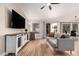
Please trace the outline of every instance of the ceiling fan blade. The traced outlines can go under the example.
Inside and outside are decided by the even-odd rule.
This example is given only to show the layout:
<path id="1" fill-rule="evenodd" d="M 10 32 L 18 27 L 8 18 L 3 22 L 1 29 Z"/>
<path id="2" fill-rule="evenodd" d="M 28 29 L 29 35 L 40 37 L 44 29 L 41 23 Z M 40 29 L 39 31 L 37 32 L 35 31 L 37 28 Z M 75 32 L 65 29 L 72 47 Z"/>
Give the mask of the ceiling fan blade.
<path id="1" fill-rule="evenodd" d="M 41 9 L 42 9 L 46 6 L 42 6 Z"/>
<path id="2" fill-rule="evenodd" d="M 59 3 L 49 3 L 52 4 L 61 4 Z"/>
<path id="3" fill-rule="evenodd" d="M 50 6 L 49 4 L 49 9 L 52 10 L 51 4 Z"/>

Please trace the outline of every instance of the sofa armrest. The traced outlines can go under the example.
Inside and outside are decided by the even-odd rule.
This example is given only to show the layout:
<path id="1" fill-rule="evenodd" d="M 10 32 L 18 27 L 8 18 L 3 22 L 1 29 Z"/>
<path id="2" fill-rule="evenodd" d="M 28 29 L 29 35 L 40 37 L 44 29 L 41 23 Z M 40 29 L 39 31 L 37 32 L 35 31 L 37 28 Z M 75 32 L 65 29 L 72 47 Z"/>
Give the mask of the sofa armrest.
<path id="1" fill-rule="evenodd" d="M 68 39 L 60 39 L 57 41 L 58 45 L 58 49 L 63 51 L 67 51 L 74 50 L 74 45 L 75 41 L 71 39 L 67 38 Z"/>

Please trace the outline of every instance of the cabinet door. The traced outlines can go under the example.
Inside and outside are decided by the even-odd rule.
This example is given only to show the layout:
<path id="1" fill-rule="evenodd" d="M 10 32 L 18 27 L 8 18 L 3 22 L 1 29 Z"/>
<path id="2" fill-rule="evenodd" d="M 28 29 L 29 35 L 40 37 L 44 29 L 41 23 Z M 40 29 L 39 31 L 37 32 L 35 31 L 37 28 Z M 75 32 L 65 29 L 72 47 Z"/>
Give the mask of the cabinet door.
<path id="1" fill-rule="evenodd" d="M 16 51 L 16 37 L 14 36 L 6 36 L 6 52 L 9 53 L 15 53 Z"/>
<path id="2" fill-rule="evenodd" d="M 27 40 L 27 35 L 23 35 L 22 38 L 22 45 L 24 45 Z"/>

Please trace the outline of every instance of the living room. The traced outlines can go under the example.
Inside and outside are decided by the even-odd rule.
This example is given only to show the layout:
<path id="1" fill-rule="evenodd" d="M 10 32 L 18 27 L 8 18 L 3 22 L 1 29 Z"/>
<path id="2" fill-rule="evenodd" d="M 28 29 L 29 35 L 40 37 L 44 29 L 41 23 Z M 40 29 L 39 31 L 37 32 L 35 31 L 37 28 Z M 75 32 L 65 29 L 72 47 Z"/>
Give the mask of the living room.
<path id="1" fill-rule="evenodd" d="M 31 41 L 31 47 L 33 47 L 35 49 L 32 45 L 32 40 L 37 40 L 36 42 L 37 47 L 40 43 L 37 42 L 38 41 L 42 42 L 43 45 L 43 41 L 41 40 L 46 39 L 44 40 L 48 42 L 45 44 L 49 44 L 52 48 L 50 49 L 55 48 L 59 47 L 58 46 L 55 46 L 55 47 L 50 43 L 53 43 L 52 39 L 55 38 L 59 39 L 63 34 L 65 32 L 66 32 L 70 35 L 68 36 L 70 37 L 72 29 L 76 31 L 76 35 L 71 35 L 74 36 L 74 39 L 72 40 L 65 41 L 63 40 L 64 43 L 61 44 L 59 46 L 62 52 L 63 50 L 68 52 L 66 53 L 62 53 L 62 54 L 63 55 L 67 54 L 68 55 L 79 55 L 79 50 L 78 52 L 79 47 L 78 49 L 79 43 L 78 45 L 79 41 L 75 39 L 78 38 L 76 39 L 78 39 L 79 33 L 79 15 L 78 17 L 79 13 L 78 14 L 79 10 L 78 4 L 79 5 L 78 3 L 51 3 L 47 4 L 49 3 L 1 3 L 0 6 L 0 22 L 1 20 L 0 25 L 1 23 L 0 28 L 0 55 L 7 55 L 9 52 L 11 56 L 15 51 L 15 55 L 26 55 L 26 56 L 29 55 L 29 56 L 32 55 L 43 55 L 40 53 L 38 51 L 38 54 L 22 54 L 24 53 L 23 51 L 18 54 L 18 50 L 19 52 L 22 48 L 23 49 L 24 45 L 28 46 L 29 47 L 28 45 L 30 45 L 29 42 Z M 12 20 L 15 19 L 17 20 L 17 17 L 20 17 L 22 19 L 23 27 L 21 23 L 20 25 L 18 20 L 18 22 L 17 24 L 18 26 L 13 26 L 11 27 L 12 24 L 8 24 L 11 23 L 11 18 L 12 16 Z M 21 41 L 17 41 L 17 39 L 20 39 L 18 38 L 20 37 L 26 38 L 27 36 L 27 40 L 23 41 L 23 38 L 22 40 L 22 45 L 19 49 L 20 43 L 16 43 L 14 42 L 19 42 Z M 55 54 L 52 53 L 54 52 L 50 53 L 47 52 L 47 54 L 42 54 L 44 55 L 53 55 Z M 61 55 L 61 52 L 58 52 L 54 55 L 59 55 Z M 16 39 L 16 40 L 16 41 L 11 41 L 11 39 Z M 55 34 L 56 34 L 59 33 L 59 34 L 56 38 Z M 17 36 L 19 37 L 17 38 L 15 38 L 13 36 Z M 62 37 L 60 41 L 60 43 L 62 39 L 66 39 Z M 20 26 L 20 28 L 16 28 L 18 27 Z M 66 45 L 66 47 L 62 47 L 64 46 Z M 13 22 L 17 22 L 17 21 L 15 21 Z M 67 38 L 67 39 L 71 39 L 69 38 Z M 18 46 L 16 45 L 19 44 Z M 28 36 L 27 34 L 28 32 Z M 5 38 L 6 36 L 6 40 Z M 67 43 L 65 42 L 67 41 Z M 46 51 L 48 50 L 44 51 L 46 52 Z M 35 53 L 34 51 L 33 53 Z M 10 37 L 11 36 L 13 37 Z M 13 47 L 15 48 L 12 48 Z M 69 48 L 66 48 L 67 47 Z M 60 54 L 57 54 L 58 53 Z"/>

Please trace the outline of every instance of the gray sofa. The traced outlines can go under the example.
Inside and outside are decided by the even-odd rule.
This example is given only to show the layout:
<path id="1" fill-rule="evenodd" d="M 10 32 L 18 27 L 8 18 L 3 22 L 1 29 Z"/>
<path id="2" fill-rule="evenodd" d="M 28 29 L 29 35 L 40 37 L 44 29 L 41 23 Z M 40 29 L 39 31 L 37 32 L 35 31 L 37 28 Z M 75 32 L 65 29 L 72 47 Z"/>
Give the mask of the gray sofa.
<path id="1" fill-rule="evenodd" d="M 53 48 L 57 48 L 58 50 L 65 51 L 73 51 L 75 47 L 75 44 L 74 44 L 76 40 L 76 38 L 75 37 L 65 38 L 61 39 L 63 38 L 57 39 L 51 37 L 47 37 L 47 40 L 49 43 Z"/>

